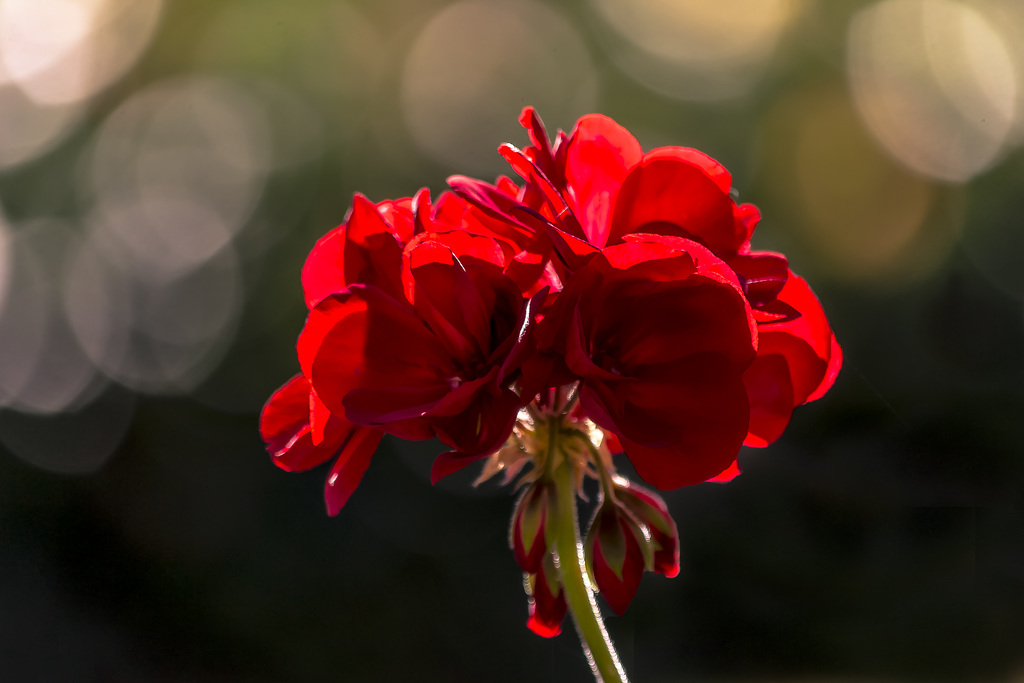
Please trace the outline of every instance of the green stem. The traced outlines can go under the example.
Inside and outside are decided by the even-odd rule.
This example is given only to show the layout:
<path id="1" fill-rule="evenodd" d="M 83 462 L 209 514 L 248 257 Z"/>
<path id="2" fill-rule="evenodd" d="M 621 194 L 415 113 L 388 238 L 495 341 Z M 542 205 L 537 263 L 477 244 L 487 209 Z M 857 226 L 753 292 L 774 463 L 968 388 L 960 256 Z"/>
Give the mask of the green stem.
<path id="1" fill-rule="evenodd" d="M 559 571 L 569 610 L 573 616 L 584 650 L 598 683 L 628 683 L 627 677 L 604 625 L 586 567 L 584 552 L 580 537 L 577 519 L 575 488 L 571 462 L 563 457 L 562 462 L 554 469 L 553 476 L 557 492 L 558 508 L 557 539 L 556 546 L 559 562 Z M 553 450 L 559 448 L 556 437 L 552 436 L 549 443 Z M 552 423 L 551 434 L 557 431 Z M 549 460 L 555 453 L 549 452 Z"/>

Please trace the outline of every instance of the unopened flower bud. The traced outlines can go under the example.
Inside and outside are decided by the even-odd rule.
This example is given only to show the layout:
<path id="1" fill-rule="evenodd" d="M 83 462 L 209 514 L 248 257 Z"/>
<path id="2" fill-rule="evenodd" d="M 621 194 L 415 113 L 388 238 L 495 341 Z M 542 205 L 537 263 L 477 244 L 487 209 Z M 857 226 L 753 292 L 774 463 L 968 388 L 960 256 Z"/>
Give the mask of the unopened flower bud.
<path id="1" fill-rule="evenodd" d="M 567 610 L 565 596 L 560 582 L 558 570 L 554 563 L 553 553 L 544 553 L 538 573 L 526 575 L 525 585 L 529 599 L 529 613 L 527 625 L 530 630 L 543 637 L 550 638 L 558 635 Z"/>
<path id="2" fill-rule="evenodd" d="M 622 484 L 616 483 L 615 494 L 617 500 L 648 530 L 653 551 L 652 565 L 647 568 L 670 578 L 677 576 L 680 568 L 679 536 L 676 524 L 670 514 L 666 505 L 660 496 L 648 489 L 629 482 Z"/>
<path id="3" fill-rule="evenodd" d="M 515 558 L 520 567 L 529 574 L 539 573 L 542 560 L 549 546 L 548 538 L 550 522 L 553 518 L 556 503 L 554 487 L 548 482 L 539 479 L 531 484 L 520 498 L 514 511 L 510 532 L 510 544 Z"/>
<path id="4" fill-rule="evenodd" d="M 624 507 L 606 499 L 599 507 L 591 523 L 586 542 L 587 563 L 591 570 L 597 586 L 614 612 L 621 616 L 632 600 L 637 590 L 645 567 L 649 565 L 650 546 L 643 528 Z"/>

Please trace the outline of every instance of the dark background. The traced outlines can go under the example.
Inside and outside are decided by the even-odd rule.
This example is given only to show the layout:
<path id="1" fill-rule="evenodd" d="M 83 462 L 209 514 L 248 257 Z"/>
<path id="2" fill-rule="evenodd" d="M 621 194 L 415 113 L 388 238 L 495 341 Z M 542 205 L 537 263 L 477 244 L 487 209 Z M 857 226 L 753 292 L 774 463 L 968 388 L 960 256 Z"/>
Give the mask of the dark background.
<path id="1" fill-rule="evenodd" d="M 427 472 L 438 445 L 385 440 L 357 493 L 337 518 L 326 517 L 321 496 L 326 469 L 288 475 L 271 465 L 257 433 L 257 414 L 268 395 L 297 370 L 293 346 L 305 315 L 298 274 L 316 238 L 342 220 L 356 190 L 375 200 L 441 190 L 452 172 L 491 177 L 504 171 L 494 148 L 504 140 L 527 143 L 515 120 L 522 105 L 535 104 L 552 132 L 593 110 L 613 116 L 649 147 L 670 144 L 698 147 L 726 164 L 741 195 L 764 212 L 754 247 L 781 250 L 818 293 L 845 352 L 843 372 L 826 398 L 797 410 L 786 434 L 768 449 L 741 452 L 742 477 L 727 485 L 705 484 L 665 494 L 682 536 L 682 572 L 675 580 L 647 574 L 627 615 L 608 624 L 634 681 L 751 680 L 1019 681 L 1024 674 L 1024 217 L 1024 13 L 1014 0 L 793 1 L 480 2 L 203 0 L 0 1 L 0 453 L 0 681 L 588 681 L 591 677 L 571 626 L 553 641 L 529 633 L 520 574 L 506 545 L 511 488 L 470 486 L 472 471 L 431 487 Z"/>

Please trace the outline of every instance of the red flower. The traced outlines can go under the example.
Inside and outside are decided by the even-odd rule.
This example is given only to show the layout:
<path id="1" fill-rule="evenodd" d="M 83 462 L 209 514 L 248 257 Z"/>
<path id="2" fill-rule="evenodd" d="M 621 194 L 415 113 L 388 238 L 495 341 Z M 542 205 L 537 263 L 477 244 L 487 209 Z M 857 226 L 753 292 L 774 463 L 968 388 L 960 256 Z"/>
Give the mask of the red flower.
<path id="1" fill-rule="evenodd" d="M 403 246 L 381 217 L 369 217 L 370 231 L 360 224 L 364 243 L 373 240 L 377 248 L 362 250 L 357 244 L 358 270 L 349 268 L 349 250 L 355 232 L 351 218 L 345 238 L 345 289 L 322 300 L 312 310 L 298 344 L 300 365 L 328 410 L 353 422 L 412 439 L 437 437 L 461 453 L 476 457 L 496 450 L 510 434 L 521 401 L 511 388 L 528 338 L 535 308 L 503 270 L 505 254 L 494 240 L 458 231 L 445 233 L 421 232 Z M 367 283 L 352 282 L 353 270 L 366 277 Z"/>
<path id="2" fill-rule="evenodd" d="M 757 334 L 748 304 L 732 271 L 707 249 L 688 239 L 635 234 L 625 243 L 609 247 L 574 274 L 538 330 L 540 352 L 527 370 L 527 386 L 557 384 L 580 380 L 579 401 L 584 412 L 597 424 L 615 434 L 640 476 L 661 489 L 701 482 L 729 467 L 742 443 L 748 427 L 748 403 L 742 375 L 754 357 Z"/>
<path id="3" fill-rule="evenodd" d="M 680 569 L 678 530 L 660 497 L 617 476 L 609 450 L 623 450 L 642 478 L 663 489 L 735 477 L 740 445 L 764 446 L 780 436 L 796 406 L 819 397 L 833 384 L 843 356 L 818 300 L 781 254 L 751 251 L 750 239 L 761 215 L 754 206 L 734 201 L 731 176 L 720 163 L 693 149 L 667 146 L 645 153 L 631 134 L 606 116 L 581 117 L 570 135 L 559 132 L 552 144 L 536 112 L 526 107 L 519 118 L 532 143 L 522 150 L 505 143 L 498 150 L 523 182 L 501 177 L 493 185 L 457 175 L 449 179 L 453 191 L 432 205 L 428 193 L 376 204 L 357 194 L 347 220 L 315 244 L 301 275 L 309 314 L 296 346 L 301 373 L 272 395 L 261 416 L 260 430 L 275 463 L 289 471 L 304 470 L 336 457 L 324 493 L 330 514 L 336 514 L 356 489 L 384 433 L 407 439 L 438 439 L 453 449 L 437 457 L 430 476 L 436 480 L 486 455 L 485 477 L 504 470 L 508 482 L 532 464 L 513 516 L 509 541 L 530 596 L 528 627 L 547 638 L 559 633 L 567 608 L 566 586 L 588 585 L 575 556 L 556 566 L 558 546 L 585 550 L 587 568 L 613 610 L 622 615 L 647 570 L 674 577 Z M 600 500 L 583 546 L 574 524 L 563 523 L 588 476 L 600 481 Z"/>
<path id="4" fill-rule="evenodd" d="M 785 288 L 792 274 L 783 255 L 750 250 L 750 238 L 761 216 L 754 205 L 736 203 L 731 194 L 731 176 L 723 166 L 702 152 L 684 147 L 660 147 L 645 154 L 633 135 L 608 117 L 594 114 L 581 118 L 570 135 L 559 132 L 554 145 L 549 144 L 546 132 L 532 108 L 525 108 L 520 118 L 533 143 L 522 151 L 505 144 L 501 151 L 525 182 L 523 188 L 513 192 L 506 181 L 496 187 L 456 176 L 449 180 L 456 192 L 484 210 L 527 233 L 544 234 L 558 254 L 563 280 L 604 247 L 624 243 L 632 233 L 646 233 L 682 237 L 704 245 L 731 267 L 764 333 L 770 332 L 769 342 L 745 377 L 752 421 L 745 445 L 764 446 L 779 437 L 795 406 L 821 396 L 833 382 L 841 364 L 841 351 L 816 298 L 804 284 Z"/>
<path id="5" fill-rule="evenodd" d="M 643 155 L 633 136 L 605 116 L 595 115 L 580 119 L 570 139 L 565 157 L 565 195 L 592 245 L 616 244 L 634 231 L 685 237 L 703 243 L 734 270 L 750 303 L 759 326 L 758 358 L 745 375 L 751 414 L 750 431 L 744 443 L 761 447 L 775 440 L 783 431 L 795 406 L 821 396 L 833 382 L 841 364 L 841 352 L 818 301 L 808 287 L 788 269 L 785 257 L 771 252 L 758 252 L 750 250 L 750 240 L 761 213 L 751 204 L 737 205 L 731 195 L 731 176 L 721 164 L 697 150 L 677 147 L 660 148 Z"/>
<path id="6" fill-rule="evenodd" d="M 387 200 L 376 205 L 357 194 L 347 220 L 316 243 L 303 268 L 303 286 L 310 315 L 297 347 L 303 375 L 293 379 L 268 400 L 261 421 L 261 432 L 277 464 L 291 471 L 308 469 L 342 453 L 328 477 L 326 495 L 329 513 L 336 514 L 356 487 L 385 430 L 408 439 L 441 438 L 463 456 L 480 456 L 497 448 L 507 438 L 519 407 L 519 398 L 511 389 L 540 294 L 533 305 L 502 271 L 509 261 L 505 250 L 480 227 L 468 231 L 481 216 L 454 195 L 447 194 L 432 208 L 426 190 L 413 199 Z"/>
<path id="7" fill-rule="evenodd" d="M 261 413 L 260 431 L 274 462 L 287 471 L 301 471 L 318 465 L 339 455 L 328 476 L 324 492 L 329 515 L 336 515 L 358 485 L 383 435 L 381 430 L 354 425 L 337 412 L 333 412 L 321 401 L 307 374 L 295 377 L 274 393 Z M 351 210 L 344 223 L 320 239 L 311 252 L 303 269 L 302 282 L 307 306 L 311 308 L 332 294 L 343 291 L 350 283 L 364 281 L 392 291 L 399 282 L 401 250 L 399 245 L 412 236 L 414 229 L 413 200 L 384 201 L 375 206 L 361 195 L 356 195 Z"/>

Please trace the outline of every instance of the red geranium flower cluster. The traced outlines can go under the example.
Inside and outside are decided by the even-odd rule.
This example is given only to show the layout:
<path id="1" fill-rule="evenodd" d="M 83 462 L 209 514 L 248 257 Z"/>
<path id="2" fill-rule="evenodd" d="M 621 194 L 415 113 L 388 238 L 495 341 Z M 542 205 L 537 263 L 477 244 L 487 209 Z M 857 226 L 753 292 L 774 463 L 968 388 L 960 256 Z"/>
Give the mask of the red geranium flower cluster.
<path id="1" fill-rule="evenodd" d="M 528 107 L 520 118 L 533 144 L 521 150 L 507 144 L 498 148 L 520 180 L 501 178 L 493 184 L 456 175 L 434 204 L 425 189 L 412 198 L 374 203 L 358 194 L 346 221 L 315 244 L 302 273 L 309 316 L 297 344 L 300 373 L 271 397 L 261 417 L 261 431 L 276 464 L 289 471 L 304 470 L 336 457 L 326 483 L 328 513 L 336 514 L 352 494 L 385 432 L 404 439 L 438 439 L 451 449 L 434 462 L 434 479 L 491 455 L 490 471 L 518 472 L 526 460 L 534 464 L 512 522 L 512 546 L 533 590 L 531 628 L 547 635 L 557 633 L 565 608 L 550 539 L 556 499 L 548 473 L 561 462 L 602 482 L 602 496 L 585 543 L 591 574 L 615 611 L 625 610 L 645 568 L 672 576 L 678 571 L 678 541 L 672 520 L 658 495 L 615 476 L 609 453 L 623 451 L 644 480 L 664 490 L 733 474 L 740 445 L 765 446 L 782 434 L 794 407 L 821 396 L 832 384 L 841 364 L 841 352 L 817 298 L 778 253 L 751 251 L 750 239 L 760 215 L 754 206 L 733 201 L 730 175 L 719 163 L 692 148 L 666 147 L 644 153 L 634 136 L 606 116 L 589 115 L 550 142 L 538 116 Z"/>

